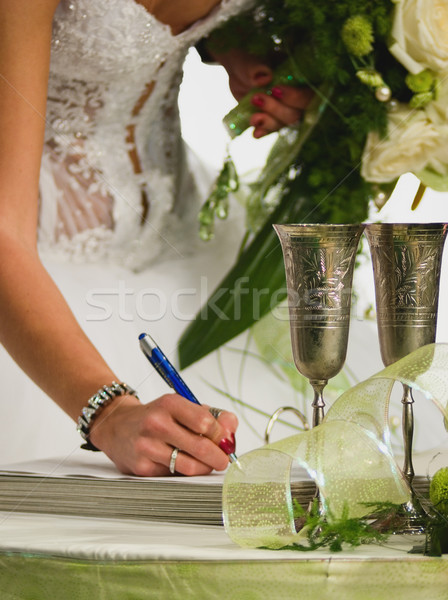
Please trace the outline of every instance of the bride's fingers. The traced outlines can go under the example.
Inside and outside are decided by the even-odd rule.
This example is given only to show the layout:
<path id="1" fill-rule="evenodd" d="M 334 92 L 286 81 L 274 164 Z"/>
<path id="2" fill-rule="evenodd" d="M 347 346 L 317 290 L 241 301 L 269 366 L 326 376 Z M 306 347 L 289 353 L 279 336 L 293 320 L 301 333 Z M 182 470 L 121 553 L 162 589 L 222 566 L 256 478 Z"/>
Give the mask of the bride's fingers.
<path id="1" fill-rule="evenodd" d="M 257 113 L 251 116 L 250 125 L 254 127 L 253 137 L 259 138 L 278 130 L 285 125 L 284 124 L 271 116 L 265 113 Z M 296 119 L 298 122 L 299 118 Z"/>
<path id="2" fill-rule="evenodd" d="M 261 112 L 265 113 L 283 125 L 290 125 L 298 121 L 302 113 L 302 109 L 288 106 L 280 101 L 266 94 L 255 94 L 252 99 L 252 104 Z"/>
<path id="3" fill-rule="evenodd" d="M 219 414 L 217 418 L 218 422 L 226 431 L 231 432 L 235 432 L 238 427 L 238 420 L 235 414 L 219 408 L 214 408 L 213 411 L 219 411 Z M 201 405 L 206 408 L 210 411 L 210 406 L 203 404 L 205 405 Z"/>
<path id="4" fill-rule="evenodd" d="M 178 448 L 177 456 L 175 456 L 173 467 L 174 473 L 169 474 L 180 474 L 188 476 L 208 475 L 213 469 L 208 465 L 203 463 L 182 450 Z M 174 448 L 168 447 L 169 457 L 169 466 L 171 463 L 173 449 Z M 229 464 L 227 463 L 224 469 Z"/>
<path id="5" fill-rule="evenodd" d="M 237 420 L 235 416 L 230 413 L 222 413 L 218 421 L 209 411 L 209 407 L 192 403 L 175 394 L 167 394 L 162 399 L 164 406 L 172 416 L 174 420 L 181 424 L 184 428 L 209 439 L 218 445 L 224 438 L 229 437 L 236 430 Z"/>
<path id="6" fill-rule="evenodd" d="M 255 127 L 254 137 L 260 137 L 277 130 L 286 125 L 292 125 L 300 121 L 303 114 L 303 110 L 308 106 L 310 101 L 313 96 L 313 92 L 307 88 L 294 88 L 286 86 L 277 86 L 272 88 L 271 93 L 267 94 L 260 93 L 253 96 L 252 103 L 260 111 L 251 116 L 251 125 Z"/>
<path id="7" fill-rule="evenodd" d="M 210 469 L 223 470 L 228 466 L 229 460 L 227 453 L 214 442 L 204 435 L 196 434 L 189 430 L 184 428 L 178 424 L 174 424 L 167 433 L 165 437 L 166 443 L 173 447 L 177 447 L 183 452 L 202 464 L 207 466 Z M 182 471 L 185 475 L 193 473 Z M 232 443 L 229 439 L 229 444 Z"/>
<path id="8" fill-rule="evenodd" d="M 189 476 L 205 475 L 211 472 L 213 467 L 205 463 L 190 455 L 178 446 L 172 446 L 167 443 L 147 437 L 144 437 L 139 440 L 138 447 L 138 455 L 137 462 L 135 466 L 135 474 L 142 476 L 165 476 L 176 473 Z M 228 465 L 228 461 L 224 461 L 224 469 Z M 178 452 L 173 455 L 174 449 Z M 214 445 L 209 441 L 212 447 Z M 210 447 L 206 450 L 210 451 Z"/>
<path id="9" fill-rule="evenodd" d="M 304 87 L 280 86 L 271 87 L 270 96 L 287 106 L 296 109 L 303 110 L 307 108 L 315 93 L 310 88 Z"/>
<path id="10" fill-rule="evenodd" d="M 192 403 L 176 394 L 167 394 L 148 406 L 148 412 L 143 429 L 141 433 L 147 439 L 146 450 L 151 454 L 152 450 L 151 446 L 152 440 L 159 440 L 174 447 L 178 447 L 201 463 L 217 470 L 224 470 L 228 464 L 228 454 L 234 451 L 235 445 L 233 430 L 236 423 L 236 417 L 222 415 L 223 420 L 230 429 L 225 427 L 212 416 L 207 407 Z"/>
<path id="11" fill-rule="evenodd" d="M 208 474 L 212 469 L 223 470 L 228 466 L 229 460 L 228 454 L 234 451 L 235 444 L 233 432 L 236 428 L 236 417 L 228 413 L 224 413 L 216 420 L 206 407 L 195 404 L 176 394 L 167 394 L 144 406 L 133 397 L 119 399 L 104 409 L 95 423 L 91 433 L 92 442 L 104 451 L 113 461 L 122 472 L 145 476 L 168 475 L 173 448 L 180 448 L 181 456 L 176 462 L 176 471 L 186 475 Z"/>

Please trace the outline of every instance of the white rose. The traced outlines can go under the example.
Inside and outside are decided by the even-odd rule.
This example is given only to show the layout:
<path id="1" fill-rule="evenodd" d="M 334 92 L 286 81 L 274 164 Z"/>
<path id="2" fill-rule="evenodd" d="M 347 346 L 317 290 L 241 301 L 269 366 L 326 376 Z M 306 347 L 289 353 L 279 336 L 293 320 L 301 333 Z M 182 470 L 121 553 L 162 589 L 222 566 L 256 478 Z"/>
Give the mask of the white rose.
<path id="1" fill-rule="evenodd" d="M 436 99 L 432 100 L 424 109 L 426 114 L 433 123 L 438 124 L 444 124 L 448 123 L 448 75 L 438 84 L 438 89 Z"/>
<path id="2" fill-rule="evenodd" d="M 393 181 L 406 172 L 418 173 L 424 169 L 430 169 L 443 176 L 448 175 L 448 125 L 444 123 L 433 123 L 424 110 L 409 110 L 404 104 L 395 112 L 389 115 L 388 136 L 384 139 L 379 138 L 378 134 L 374 132 L 369 133 L 363 155 L 361 173 L 362 177 L 367 181 L 380 183 Z"/>
<path id="3" fill-rule="evenodd" d="M 448 71 L 448 0 L 395 0 L 396 5 L 392 33 L 393 42 L 389 50 L 402 65 L 410 72 L 416 74 L 426 68 L 439 72 Z"/>
<path id="4" fill-rule="evenodd" d="M 442 147 L 438 157 L 434 155 L 426 168 L 416 174 L 423 183 L 432 189 L 443 192 L 448 192 L 448 171 L 447 164 L 448 160 L 447 153 Z M 445 126 L 448 122 L 448 77 L 442 82 L 438 90 L 437 99 L 429 103 L 425 108 L 426 115 L 435 126 Z"/>

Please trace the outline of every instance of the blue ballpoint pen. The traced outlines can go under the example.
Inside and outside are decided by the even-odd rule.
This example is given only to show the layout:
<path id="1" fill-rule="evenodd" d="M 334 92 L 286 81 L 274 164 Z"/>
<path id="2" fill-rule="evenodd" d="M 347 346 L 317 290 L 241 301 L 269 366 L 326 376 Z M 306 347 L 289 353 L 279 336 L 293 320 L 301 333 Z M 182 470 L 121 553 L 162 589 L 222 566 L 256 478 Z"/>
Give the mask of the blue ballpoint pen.
<path id="1" fill-rule="evenodd" d="M 174 391 L 191 402 L 200 405 L 200 403 L 188 387 L 174 367 L 150 335 L 146 333 L 139 334 L 139 341 L 141 350 L 152 365 L 161 376 Z M 228 456 L 232 462 L 239 464 L 237 457 L 233 452 Z"/>

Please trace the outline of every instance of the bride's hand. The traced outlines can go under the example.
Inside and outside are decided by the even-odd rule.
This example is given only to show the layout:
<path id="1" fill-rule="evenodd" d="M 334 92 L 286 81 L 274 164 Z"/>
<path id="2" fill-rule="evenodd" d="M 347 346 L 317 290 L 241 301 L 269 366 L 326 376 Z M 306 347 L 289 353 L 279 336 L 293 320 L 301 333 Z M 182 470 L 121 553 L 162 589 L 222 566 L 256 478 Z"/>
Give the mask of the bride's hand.
<path id="1" fill-rule="evenodd" d="M 254 93 L 252 103 L 257 110 L 250 119 L 250 125 L 254 127 L 253 137 L 258 138 L 278 130 L 287 125 L 298 123 L 302 117 L 304 109 L 308 106 L 313 96 L 313 92 L 308 87 L 296 87 L 281 85 L 277 85 L 270 88 L 267 93 Z M 254 88 L 270 86 L 274 74 L 271 68 L 256 57 L 248 54 L 243 51 L 235 49 L 223 54 L 215 55 L 216 59 L 226 68 L 229 76 L 229 88 L 238 101 Z"/>
<path id="2" fill-rule="evenodd" d="M 93 444 L 104 452 L 116 465 L 120 471 L 141 476 L 164 476 L 170 474 L 169 467 L 173 448 L 180 448 L 175 463 L 176 473 L 192 476 L 208 474 L 213 470 L 224 470 L 229 464 L 228 453 L 233 451 L 234 435 L 238 424 L 236 416 L 224 410 L 218 420 L 213 417 L 206 406 L 200 406 L 191 402 L 176 394 L 166 394 L 145 406 L 132 396 L 125 396 L 118 398 L 103 410 L 92 424 L 90 439 Z"/>
<path id="3" fill-rule="evenodd" d="M 252 104 L 259 110 L 251 116 L 250 125 L 254 127 L 253 137 L 259 138 L 278 130 L 287 125 L 293 125 L 299 122 L 302 118 L 304 109 L 306 109 L 313 96 L 313 92 L 308 88 L 298 88 L 282 85 L 271 87 L 270 94 L 260 93 L 255 94 L 252 98 Z"/>

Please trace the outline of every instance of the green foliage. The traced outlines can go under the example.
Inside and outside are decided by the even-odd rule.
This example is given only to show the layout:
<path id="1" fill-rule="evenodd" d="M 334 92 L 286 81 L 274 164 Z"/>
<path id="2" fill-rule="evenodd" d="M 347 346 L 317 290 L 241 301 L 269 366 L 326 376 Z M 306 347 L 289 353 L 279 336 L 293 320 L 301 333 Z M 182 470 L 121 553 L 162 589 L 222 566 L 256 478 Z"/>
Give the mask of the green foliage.
<path id="1" fill-rule="evenodd" d="M 238 175 L 230 156 L 228 156 L 220 173 L 213 189 L 209 197 L 200 212 L 198 217 L 200 225 L 199 235 L 205 242 L 214 237 L 214 219 L 216 215 L 219 219 L 227 219 L 228 211 L 228 197 L 230 192 L 237 192 L 239 185 Z"/>
<path id="2" fill-rule="evenodd" d="M 431 481 L 429 494 L 432 506 L 428 520 L 427 535 L 427 541 L 424 553 L 433 556 L 438 556 L 448 553 L 448 466 L 438 470 L 434 475 Z"/>
<path id="3" fill-rule="evenodd" d="M 363 21 L 370 24 L 371 30 L 369 37 L 373 37 L 376 41 L 385 41 L 389 33 L 391 25 L 390 15 L 394 4 L 391 0 L 345 0 L 341 2 L 330 2 L 326 0 L 285 0 L 280 7 L 278 0 L 265 0 L 257 3 L 256 8 L 234 18 L 210 36 L 209 46 L 216 51 L 225 51 L 235 47 L 239 47 L 259 56 L 267 56 L 289 51 L 300 44 L 319 60 L 319 64 L 315 64 L 321 75 L 335 74 L 335 66 L 347 53 L 341 38 L 342 30 L 347 20 L 361 17 Z"/>
<path id="4" fill-rule="evenodd" d="M 406 84 L 413 93 L 429 92 L 434 85 L 435 81 L 435 77 L 433 73 L 429 69 L 425 69 L 417 74 L 410 73 L 406 76 L 405 80 Z"/>
<path id="5" fill-rule="evenodd" d="M 298 502 L 294 502 L 294 516 L 303 526 L 301 530 L 306 540 L 303 544 L 298 542 L 281 548 L 299 551 L 312 551 L 322 547 L 328 547 L 331 552 L 340 552 L 345 544 L 354 548 L 363 544 L 384 542 L 387 538 L 387 533 L 379 531 L 372 526 L 369 518 L 349 518 L 349 508 L 345 506 L 341 517 L 336 519 L 328 507 L 324 515 L 321 511 L 318 500 L 314 499 L 309 511 L 305 511 Z M 376 511 L 396 509 L 395 505 L 383 504 L 375 505 Z"/>
<path id="6" fill-rule="evenodd" d="M 356 15 L 346 20 L 341 33 L 343 41 L 349 52 L 355 56 L 361 57 L 372 52 L 374 38 L 372 24 L 364 17 L 360 15 Z"/>
<path id="7" fill-rule="evenodd" d="M 427 536 L 424 553 L 430 556 L 440 556 L 443 554 L 448 554 L 448 521 L 446 517 L 444 518 L 439 517 L 433 520 L 433 522 L 428 526 Z"/>
<path id="8" fill-rule="evenodd" d="M 298 76 L 314 89 L 323 84 L 333 89 L 325 116 L 297 156 L 291 156 L 291 166 L 300 176 L 292 182 L 282 174 L 272 185 L 279 185 L 284 188 L 282 196 L 289 196 L 291 203 L 296 195 L 312 197 L 315 207 L 313 213 L 315 222 L 351 222 L 366 218 L 368 200 L 372 194 L 372 188 L 358 175 L 362 153 L 367 135 L 373 129 L 385 135 L 387 123 L 387 106 L 376 99 L 371 86 L 366 86 L 354 74 L 361 68 L 353 62 L 360 55 L 369 54 L 366 65 L 382 79 L 372 66 L 376 64 L 381 65 L 381 74 L 391 88 L 394 97 L 411 96 L 404 81 L 406 72 L 387 50 L 386 41 L 390 28 L 393 5 L 392 0 L 345 0 L 341 2 L 329 2 L 325 0 L 286 0 L 281 7 L 277 0 L 266 0 L 257 3 L 255 9 L 237 17 L 212 34 L 208 44 L 215 49 L 239 47 L 278 63 L 292 57 Z M 364 52 L 349 52 L 342 38 L 364 39 Z"/>
<path id="9" fill-rule="evenodd" d="M 297 529 L 301 532 L 302 543 L 298 541 L 278 549 L 283 550 L 287 549 L 296 551 L 309 552 L 327 546 L 331 552 L 339 552 L 346 546 L 356 547 L 362 544 L 379 543 L 385 542 L 389 535 L 401 530 L 406 523 L 409 516 L 405 507 L 388 502 L 376 503 L 365 503 L 371 509 L 369 516 L 358 518 L 350 518 L 349 509 L 345 506 L 340 517 L 336 519 L 328 505 L 324 514 L 322 510 L 316 497 L 307 512 L 297 501 L 293 501 L 293 513 Z M 429 513 L 422 517 L 422 522 L 426 535 L 426 542 L 421 546 L 416 546 L 409 552 L 414 553 L 423 553 L 430 556 L 439 556 L 448 553 L 448 517 L 438 511 L 434 505 L 428 508 Z"/>
<path id="10" fill-rule="evenodd" d="M 416 109 L 423 108 L 429 103 L 437 97 L 437 92 L 439 83 L 433 72 L 428 69 L 426 69 L 417 74 L 408 73 L 405 78 L 406 85 L 413 94 L 409 101 L 409 106 Z"/>
<path id="11" fill-rule="evenodd" d="M 283 173 L 270 185 L 283 188 L 278 198 L 287 197 L 292 203 L 296 197 L 309 197 L 313 199 L 312 215 L 315 222 L 353 222 L 366 218 L 368 200 L 373 194 L 371 185 L 365 183 L 359 175 L 362 153 L 368 132 L 375 130 L 381 135 L 386 134 L 387 118 L 387 106 L 375 98 L 373 85 L 367 86 L 355 76 L 362 68 L 356 62 L 362 54 L 366 74 L 370 68 L 379 81 L 386 80 L 396 98 L 411 97 L 405 82 L 406 70 L 387 52 L 386 41 L 391 28 L 392 0 L 346 0 L 339 2 L 324 0 L 287 0 L 280 6 L 277 0 L 265 0 L 256 4 L 256 8 L 231 20 L 211 35 L 208 43 L 215 50 L 225 50 L 237 47 L 259 55 L 276 64 L 292 58 L 296 67 L 294 76 L 298 76 L 314 89 L 324 84 L 333 90 L 324 117 L 297 156 L 290 156 L 290 171 L 301 175 L 292 180 Z M 365 45 L 362 51 L 350 52 L 349 38 Z M 381 65 L 381 75 L 374 68 L 375 64 Z"/>
<path id="12" fill-rule="evenodd" d="M 430 499 L 435 508 L 441 513 L 447 517 L 448 517 L 448 467 L 445 467 L 438 470 L 433 477 L 430 486 Z"/>

